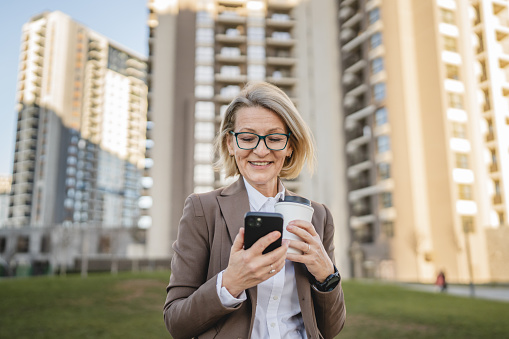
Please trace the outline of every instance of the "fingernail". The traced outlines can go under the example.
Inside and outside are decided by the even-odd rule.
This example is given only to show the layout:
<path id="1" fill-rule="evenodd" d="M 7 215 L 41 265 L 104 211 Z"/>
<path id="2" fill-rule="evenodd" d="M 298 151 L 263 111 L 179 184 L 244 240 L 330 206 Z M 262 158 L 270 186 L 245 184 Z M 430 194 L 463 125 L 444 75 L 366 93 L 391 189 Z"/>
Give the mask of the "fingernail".
<path id="1" fill-rule="evenodd" d="M 287 247 L 289 246 L 290 242 L 291 241 L 287 239 L 283 239 L 282 242 L 283 245 Z"/>
<path id="2" fill-rule="evenodd" d="M 287 227 L 287 230 L 291 230 L 293 227 L 293 226 L 289 224 Z"/>

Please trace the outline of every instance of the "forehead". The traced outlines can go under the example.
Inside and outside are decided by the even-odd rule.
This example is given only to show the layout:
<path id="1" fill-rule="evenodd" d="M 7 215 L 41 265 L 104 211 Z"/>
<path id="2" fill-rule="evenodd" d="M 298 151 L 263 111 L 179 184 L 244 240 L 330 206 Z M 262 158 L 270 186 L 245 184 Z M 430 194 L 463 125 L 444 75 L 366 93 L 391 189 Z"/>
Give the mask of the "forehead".
<path id="1" fill-rule="evenodd" d="M 260 132 L 270 130 L 286 131 L 286 126 L 282 118 L 274 112 L 268 109 L 261 107 L 242 107 L 237 111 L 236 116 L 235 126 L 236 130 L 243 129 L 256 131 Z"/>

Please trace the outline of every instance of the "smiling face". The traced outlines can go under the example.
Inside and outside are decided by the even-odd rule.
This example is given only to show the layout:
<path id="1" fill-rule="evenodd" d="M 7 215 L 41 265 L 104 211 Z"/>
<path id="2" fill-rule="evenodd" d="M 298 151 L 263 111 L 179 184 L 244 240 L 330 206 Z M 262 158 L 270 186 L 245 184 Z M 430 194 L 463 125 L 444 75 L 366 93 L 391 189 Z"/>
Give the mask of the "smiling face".
<path id="1" fill-rule="evenodd" d="M 239 148 L 235 140 L 235 136 L 231 135 L 227 141 L 229 153 L 235 156 L 236 163 L 241 174 L 251 185 L 264 195 L 271 198 L 277 194 L 277 178 L 283 166 L 286 157 L 291 155 L 292 149 L 289 142 L 286 148 L 280 151 L 275 151 L 267 149 L 265 143 L 261 140 L 256 148 L 251 150 L 244 150 Z M 284 122 L 277 114 L 267 109 L 260 107 L 243 107 L 236 112 L 235 127 L 234 132 L 249 132 L 264 136 L 265 135 L 275 133 L 280 133 L 287 134 L 288 132 Z"/>

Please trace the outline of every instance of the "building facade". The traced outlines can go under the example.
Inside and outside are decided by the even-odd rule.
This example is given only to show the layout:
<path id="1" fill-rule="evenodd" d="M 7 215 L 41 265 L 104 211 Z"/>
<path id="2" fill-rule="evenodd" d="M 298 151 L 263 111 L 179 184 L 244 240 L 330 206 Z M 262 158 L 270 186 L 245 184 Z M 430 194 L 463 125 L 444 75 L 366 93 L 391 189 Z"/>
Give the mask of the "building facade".
<path id="1" fill-rule="evenodd" d="M 9 198 L 11 185 L 11 176 L 9 175 L 0 175 L 0 228 L 6 223 L 8 215 Z"/>
<path id="2" fill-rule="evenodd" d="M 8 224 L 12 227 L 42 227 L 56 225 L 72 226 L 77 224 L 98 227 L 136 227 L 140 216 L 138 201 L 142 188 L 140 184 L 145 164 L 147 93 L 146 77 L 147 67 L 145 59 L 76 22 L 63 13 L 57 11 L 44 13 L 34 17 L 23 26 L 17 94 L 17 128 Z"/>
<path id="3" fill-rule="evenodd" d="M 354 276 L 383 278 L 397 280 L 433 282 L 439 270 L 444 270 L 450 280 L 458 282 L 482 282 L 509 279 L 509 273 L 502 274 L 500 268 L 505 266 L 505 272 L 509 272 L 507 257 L 507 233 L 509 153 L 508 67 L 509 1 L 475 1 L 436 0 L 430 1 L 344 0 L 338 2 L 343 94 L 343 108 L 347 158 L 348 196 L 352 237 L 352 257 Z"/>
<path id="4" fill-rule="evenodd" d="M 185 199 L 190 193 L 208 191 L 228 183 L 223 174 L 213 171 L 212 164 L 215 159 L 212 144 L 226 107 L 248 80 L 265 80 L 278 86 L 288 94 L 314 132 L 318 151 L 318 166 L 313 176 L 305 172 L 297 180 L 285 182 L 286 187 L 330 207 L 335 220 L 337 261 L 344 275 L 349 277 L 350 265 L 348 260 L 349 240 L 347 217 L 346 189 L 343 139 L 341 135 L 339 69 L 337 18 L 337 4 L 329 1 L 304 2 L 289 0 L 216 0 L 172 1 L 155 0 L 149 2 L 150 17 L 148 23 L 150 28 L 149 47 L 149 118 L 151 129 L 147 137 L 153 141 L 153 148 L 149 151 L 150 175 L 154 184 L 147 192 L 152 198 L 153 204 L 147 212 L 145 220 L 151 224 L 148 236 L 148 254 L 155 257 L 171 256 L 171 245 L 176 238 L 178 223 Z"/>

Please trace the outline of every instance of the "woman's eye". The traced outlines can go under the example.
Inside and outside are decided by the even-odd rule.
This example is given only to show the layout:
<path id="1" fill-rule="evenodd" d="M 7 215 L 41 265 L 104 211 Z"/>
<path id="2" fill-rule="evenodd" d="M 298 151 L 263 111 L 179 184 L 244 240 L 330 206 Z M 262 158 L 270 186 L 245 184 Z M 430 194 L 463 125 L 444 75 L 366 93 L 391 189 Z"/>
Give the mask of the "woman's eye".
<path id="1" fill-rule="evenodd" d="M 255 137 L 249 136 L 244 136 L 240 138 L 242 141 L 247 142 L 253 142 L 255 139 Z"/>
<path id="2" fill-rule="evenodd" d="M 271 137 L 269 138 L 268 138 L 270 142 L 275 142 L 273 143 L 282 142 L 283 140 L 283 138 L 281 137 Z"/>

